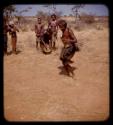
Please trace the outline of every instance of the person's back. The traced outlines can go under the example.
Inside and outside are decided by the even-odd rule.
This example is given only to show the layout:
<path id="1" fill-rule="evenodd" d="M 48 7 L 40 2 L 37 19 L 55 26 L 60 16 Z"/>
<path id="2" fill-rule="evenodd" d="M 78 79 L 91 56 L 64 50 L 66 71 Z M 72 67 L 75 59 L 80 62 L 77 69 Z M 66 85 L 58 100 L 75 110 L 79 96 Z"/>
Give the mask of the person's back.
<path id="1" fill-rule="evenodd" d="M 50 41 L 51 37 L 49 34 L 45 33 L 43 35 L 43 41 L 48 44 L 49 44 L 49 39 Z"/>
<path id="2" fill-rule="evenodd" d="M 46 28 L 41 38 L 41 47 L 43 52 L 46 53 L 51 53 L 52 49 L 51 47 L 52 33 L 51 29 L 47 28 L 47 30 Z"/>

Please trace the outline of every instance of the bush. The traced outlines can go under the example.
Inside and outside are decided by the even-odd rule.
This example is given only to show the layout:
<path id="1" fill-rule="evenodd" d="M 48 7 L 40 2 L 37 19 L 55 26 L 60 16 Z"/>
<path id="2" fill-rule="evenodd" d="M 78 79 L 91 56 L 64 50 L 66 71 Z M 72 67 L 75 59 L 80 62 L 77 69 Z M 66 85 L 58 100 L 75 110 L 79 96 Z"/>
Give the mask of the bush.
<path id="1" fill-rule="evenodd" d="M 74 28 L 75 30 L 80 31 L 81 29 L 82 28 L 78 25 L 75 25 Z"/>
<path id="2" fill-rule="evenodd" d="M 103 28 L 101 24 L 99 25 L 100 24 L 96 25 L 96 29 L 99 30 L 103 30 Z"/>
<path id="3" fill-rule="evenodd" d="M 84 29 L 86 25 L 84 22 L 80 21 L 76 22 L 73 26 L 74 29 L 78 31 L 80 31 Z"/>
<path id="4" fill-rule="evenodd" d="M 91 24 L 95 22 L 94 16 L 93 15 L 89 15 L 85 14 L 86 15 L 81 16 L 81 20 L 86 23 L 89 24 Z"/>
<path id="5" fill-rule="evenodd" d="M 22 32 L 27 32 L 28 30 L 29 29 L 25 26 L 20 28 Z"/>

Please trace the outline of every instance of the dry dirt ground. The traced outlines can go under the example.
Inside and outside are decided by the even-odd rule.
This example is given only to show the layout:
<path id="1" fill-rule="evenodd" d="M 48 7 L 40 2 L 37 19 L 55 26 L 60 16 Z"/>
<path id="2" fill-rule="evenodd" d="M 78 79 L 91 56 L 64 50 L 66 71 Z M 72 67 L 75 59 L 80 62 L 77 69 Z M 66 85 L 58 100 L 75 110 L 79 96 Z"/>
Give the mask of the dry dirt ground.
<path id="1" fill-rule="evenodd" d="M 59 59 L 61 48 L 63 46 L 59 38 L 57 44 L 58 49 L 49 55 L 44 55 L 40 50 L 36 50 L 35 45 L 35 33 L 31 31 L 27 32 L 18 32 L 18 38 L 17 49 L 21 52 L 17 55 L 4 56 L 4 116 L 6 120 L 11 121 L 93 121 L 106 120 L 109 116 L 109 33 L 108 28 L 103 28 L 103 30 L 98 30 L 93 28 L 89 29 L 80 31 L 74 31 L 79 43 L 81 43 L 81 51 L 76 53 L 73 58 L 74 62 L 72 65 L 74 68 L 75 77 L 73 78 L 66 76 L 62 69 L 62 65 Z M 11 50 L 10 41 L 9 39 L 9 48 L 7 49 Z"/>

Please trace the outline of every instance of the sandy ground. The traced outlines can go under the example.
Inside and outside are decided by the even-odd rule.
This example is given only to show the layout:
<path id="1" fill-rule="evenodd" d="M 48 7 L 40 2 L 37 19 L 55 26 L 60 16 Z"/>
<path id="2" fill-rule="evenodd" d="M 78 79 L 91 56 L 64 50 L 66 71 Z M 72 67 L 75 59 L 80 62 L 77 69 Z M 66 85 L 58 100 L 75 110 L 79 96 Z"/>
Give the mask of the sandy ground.
<path id="1" fill-rule="evenodd" d="M 18 33 L 18 39 L 17 48 L 21 52 L 17 55 L 10 55 L 4 57 L 4 116 L 6 120 L 11 121 L 93 121 L 106 120 L 109 115 L 109 33 L 107 28 L 102 29 L 104 30 L 89 29 L 81 31 L 74 31 L 75 34 L 80 44 L 82 44 L 81 51 L 76 53 L 73 58 L 74 62 L 72 65 L 74 68 L 75 77 L 73 78 L 66 76 L 64 72 L 63 74 L 61 61 L 59 59 L 60 52 L 63 45 L 59 39 L 57 45 L 58 49 L 49 55 L 45 55 L 41 53 L 40 49 L 36 51 L 35 44 L 35 33 L 31 31 L 27 32 L 22 32 Z M 9 42 L 9 50 L 11 50 L 10 41 Z"/>

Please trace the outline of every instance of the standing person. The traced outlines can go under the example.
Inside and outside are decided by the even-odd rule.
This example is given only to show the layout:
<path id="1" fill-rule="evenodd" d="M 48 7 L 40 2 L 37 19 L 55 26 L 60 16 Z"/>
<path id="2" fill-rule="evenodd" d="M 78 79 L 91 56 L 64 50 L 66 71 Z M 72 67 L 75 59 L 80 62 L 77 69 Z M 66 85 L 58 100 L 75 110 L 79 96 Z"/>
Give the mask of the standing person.
<path id="1" fill-rule="evenodd" d="M 71 59 L 74 55 L 76 51 L 78 51 L 76 47 L 77 40 L 73 32 L 70 28 L 67 27 L 67 24 L 65 20 L 60 20 L 58 24 L 61 31 L 62 31 L 62 35 L 61 39 L 64 45 L 64 47 L 63 47 L 61 52 L 60 59 L 62 62 L 67 73 L 67 75 L 72 76 L 73 78 L 74 74 L 72 68 L 69 63 L 71 63 L 74 61 L 71 61 Z"/>
<path id="2" fill-rule="evenodd" d="M 38 50 L 38 45 L 41 41 L 41 36 L 43 35 L 44 29 L 44 25 L 43 25 L 40 17 L 37 18 L 37 24 L 36 22 L 35 26 L 36 40 L 36 47 Z"/>
<path id="3" fill-rule="evenodd" d="M 11 35 L 11 39 L 12 49 L 12 53 L 17 54 L 16 48 L 17 40 L 17 32 L 19 32 L 18 28 L 15 26 L 13 21 L 10 21 L 9 24 L 9 34 Z"/>
<path id="4" fill-rule="evenodd" d="M 51 46 L 55 51 L 56 47 L 56 42 L 58 29 L 57 21 L 56 16 L 57 15 L 53 14 L 52 13 L 51 18 L 48 24 L 48 29 L 49 27 L 52 31 L 52 41 Z"/>
<path id="5" fill-rule="evenodd" d="M 7 22 L 5 17 L 4 16 L 3 24 L 3 28 L 4 40 L 4 54 L 8 55 L 7 48 L 8 37 L 7 34 L 9 30 L 8 31 L 8 27 Z"/>

